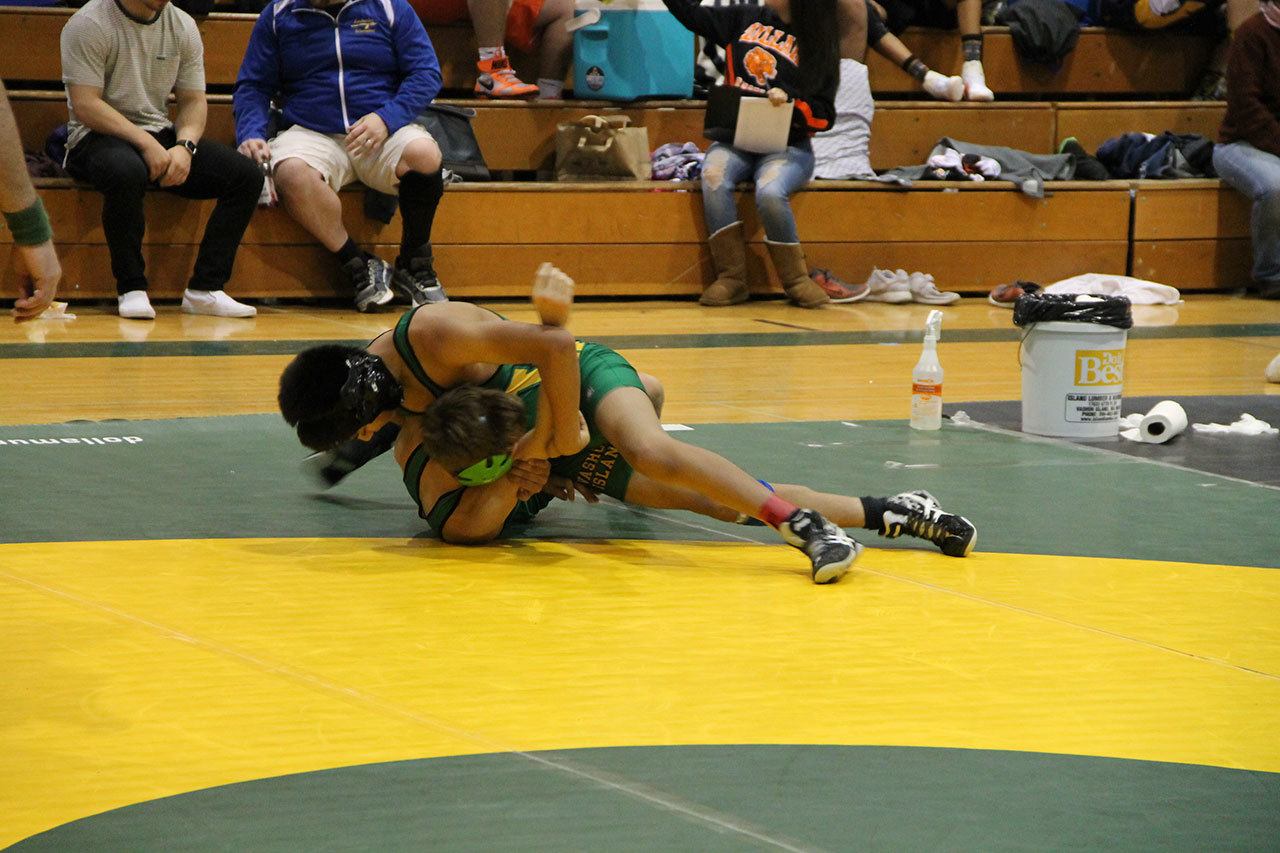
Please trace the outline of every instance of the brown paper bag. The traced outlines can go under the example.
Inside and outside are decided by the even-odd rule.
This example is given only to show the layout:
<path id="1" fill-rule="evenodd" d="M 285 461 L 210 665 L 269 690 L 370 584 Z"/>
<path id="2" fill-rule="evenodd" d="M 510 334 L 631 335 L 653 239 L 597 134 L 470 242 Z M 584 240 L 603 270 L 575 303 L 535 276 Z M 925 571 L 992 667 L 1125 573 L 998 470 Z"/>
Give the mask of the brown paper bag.
<path id="1" fill-rule="evenodd" d="M 609 180 L 650 180 L 652 173 L 647 127 L 628 127 L 630 119 L 625 116 L 602 116 L 588 115 L 574 122 L 558 125 L 556 152 L 556 179 L 563 181 Z"/>

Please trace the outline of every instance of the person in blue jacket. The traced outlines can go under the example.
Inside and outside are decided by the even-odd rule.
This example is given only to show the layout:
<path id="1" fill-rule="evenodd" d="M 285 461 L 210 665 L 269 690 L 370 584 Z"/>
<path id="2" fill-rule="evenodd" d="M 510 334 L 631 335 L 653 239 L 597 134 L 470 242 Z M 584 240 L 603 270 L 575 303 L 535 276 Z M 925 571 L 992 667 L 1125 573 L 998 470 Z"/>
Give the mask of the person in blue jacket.
<path id="1" fill-rule="evenodd" d="M 264 9 L 254 27 L 236 82 L 233 103 L 239 151 L 272 169 L 279 198 L 290 215 L 338 258 L 353 282 L 357 309 L 367 311 L 390 302 L 397 292 L 418 305 L 447 299 L 432 265 L 431 228 L 443 190 L 441 149 L 426 129 L 413 122 L 442 88 L 439 63 L 425 29 L 406 0 L 278 0 Z M 399 195 L 404 233 L 394 271 L 386 262 L 359 249 L 343 225 L 338 190 L 355 180 L 381 192 Z M 281 132 L 270 138 L 272 101 L 282 109 Z"/>

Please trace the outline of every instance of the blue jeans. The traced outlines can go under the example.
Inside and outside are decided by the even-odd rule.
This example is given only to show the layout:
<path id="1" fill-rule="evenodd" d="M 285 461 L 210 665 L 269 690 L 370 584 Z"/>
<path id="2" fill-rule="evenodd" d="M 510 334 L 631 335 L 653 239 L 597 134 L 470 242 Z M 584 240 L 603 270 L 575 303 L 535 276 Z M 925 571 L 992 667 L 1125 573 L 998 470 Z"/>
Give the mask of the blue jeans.
<path id="1" fill-rule="evenodd" d="M 1213 157 L 1214 168 L 1223 180 L 1253 200 L 1252 212 L 1253 278 L 1259 285 L 1280 284 L 1280 158 L 1242 141 L 1232 143 L 1215 145 Z"/>
<path id="2" fill-rule="evenodd" d="M 702 179 L 704 215 L 709 235 L 740 220 L 736 205 L 735 189 L 738 184 L 754 179 L 757 208 L 768 240 L 779 243 L 799 243 L 796 224 L 789 200 L 791 195 L 806 184 L 813 175 L 815 159 L 808 140 L 801 144 L 773 154 L 763 155 L 752 154 L 721 143 L 713 143 L 705 158 Z"/>

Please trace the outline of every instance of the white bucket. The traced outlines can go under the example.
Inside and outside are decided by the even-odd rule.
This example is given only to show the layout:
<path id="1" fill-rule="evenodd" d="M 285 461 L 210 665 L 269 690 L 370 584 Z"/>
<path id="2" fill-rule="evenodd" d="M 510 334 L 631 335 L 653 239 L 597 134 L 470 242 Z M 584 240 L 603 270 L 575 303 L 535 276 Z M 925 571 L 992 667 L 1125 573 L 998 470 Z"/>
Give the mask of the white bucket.
<path id="1" fill-rule="evenodd" d="M 1074 322 L 1043 322 L 1030 325 L 1023 340 L 1021 352 L 1022 380 L 1022 428 L 1024 432 L 1048 436 L 1093 439 L 1118 437 L 1127 331 L 1106 325 Z"/>

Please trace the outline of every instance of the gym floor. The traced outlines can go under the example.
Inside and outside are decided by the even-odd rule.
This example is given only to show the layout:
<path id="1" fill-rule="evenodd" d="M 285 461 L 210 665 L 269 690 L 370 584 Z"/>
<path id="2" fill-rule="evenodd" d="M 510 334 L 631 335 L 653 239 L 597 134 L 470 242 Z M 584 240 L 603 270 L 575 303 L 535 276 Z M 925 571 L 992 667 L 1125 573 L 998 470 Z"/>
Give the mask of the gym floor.
<path id="1" fill-rule="evenodd" d="M 806 311 L 766 300 L 714 311 L 686 302 L 587 302 L 574 309 L 574 333 L 610 345 L 666 384 L 664 421 L 761 477 L 861 496 L 925 487 L 980 528 L 977 553 L 954 561 L 925 544 L 852 531 L 869 549 L 841 584 L 812 586 L 805 559 L 764 530 L 617 505 L 554 504 L 521 538 L 476 549 L 444 545 L 426 535 L 388 457 L 321 494 L 298 468 L 304 452 L 274 409 L 277 375 L 293 353 L 318 341 L 365 342 L 396 320 L 332 307 L 264 306 L 254 321 L 182 316 L 169 305 L 154 323 L 121 320 L 101 308 L 75 306 L 76 320 L 0 326 L 0 845 L 20 850 L 131 849 L 819 850 L 944 848 L 1280 849 L 1280 438 L 1185 434 L 1162 446 L 1046 439 L 1019 433 L 1018 334 L 1009 311 L 969 298 L 946 310 L 941 347 L 948 415 L 963 409 L 974 421 L 919 434 L 906 427 L 910 378 L 928 306 L 861 304 Z M 1280 427 L 1280 387 L 1263 381 L 1263 368 L 1280 350 L 1280 303 L 1223 295 L 1191 295 L 1178 307 L 1137 308 L 1125 359 L 1125 414 L 1176 398 L 1194 421 L 1230 421 L 1247 412 Z M 525 304 L 492 303 L 513 319 L 533 319 Z"/>

